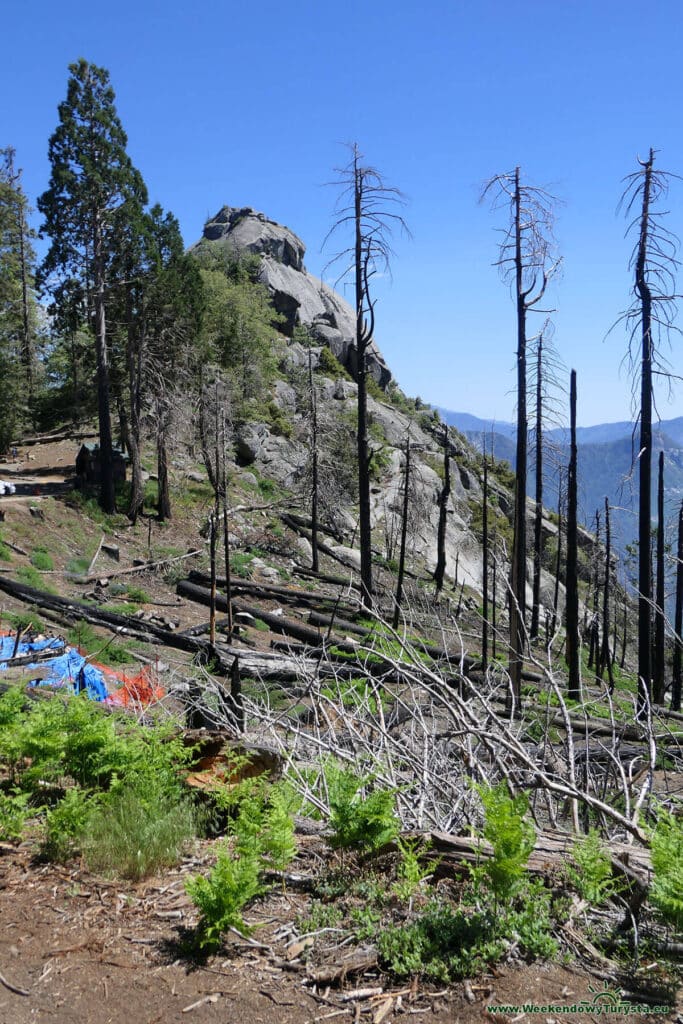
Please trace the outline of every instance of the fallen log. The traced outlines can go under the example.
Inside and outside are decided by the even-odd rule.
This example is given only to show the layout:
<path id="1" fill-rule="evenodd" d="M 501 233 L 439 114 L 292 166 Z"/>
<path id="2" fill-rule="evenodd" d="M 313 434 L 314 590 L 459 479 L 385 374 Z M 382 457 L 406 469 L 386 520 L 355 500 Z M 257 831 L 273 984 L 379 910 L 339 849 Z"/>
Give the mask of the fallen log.
<path id="1" fill-rule="evenodd" d="M 201 555 L 202 549 L 195 549 L 182 555 L 143 563 L 111 571 L 84 576 L 78 576 L 70 574 L 74 581 L 79 583 L 86 584 L 102 579 L 107 579 L 137 573 L 147 572 L 157 568 Z"/>
<path id="2" fill-rule="evenodd" d="M 25 654 L 18 655 L 8 659 L 4 662 L 9 667 L 18 667 L 43 661 L 61 656 L 65 650 L 65 646 L 63 643 L 58 646 Z"/>
<path id="3" fill-rule="evenodd" d="M 319 630 L 300 622 L 264 610 L 256 606 L 247 604 L 236 598 L 232 603 L 233 611 L 246 613 L 260 619 L 268 625 L 272 632 L 288 635 L 304 642 L 318 646 L 323 641 Z M 226 605 L 225 599 L 222 595 L 223 605 L 217 605 L 224 609 Z"/>
<path id="4" fill-rule="evenodd" d="M 347 954 L 338 963 L 309 969 L 306 980 L 319 985 L 341 984 L 349 977 L 363 973 L 377 966 L 378 956 L 376 949 L 370 948 L 353 951 Z"/>
<path id="5" fill-rule="evenodd" d="M 80 619 L 102 627 L 120 635 L 134 637 L 148 643 L 165 645 L 191 653 L 213 654 L 211 646 L 207 641 L 167 630 L 148 622 L 141 627 L 139 620 L 52 595 L 17 582 L 0 577 L 0 590 L 21 601 L 39 608 L 59 612 L 69 620 Z M 224 664 L 218 666 L 222 669 L 227 668 Z"/>
<path id="6" fill-rule="evenodd" d="M 310 591 L 273 584 L 262 583 L 231 577 L 231 593 L 268 598 L 317 607 L 324 605 L 343 608 L 346 613 L 353 614 L 358 607 L 345 602 L 340 602 L 336 597 L 317 591 Z M 188 575 L 187 581 L 180 581 L 177 590 L 180 594 L 180 585 L 187 582 L 207 588 L 211 586 L 211 579 L 208 574 L 193 570 Z M 226 588 L 226 583 L 225 577 L 218 576 L 215 581 L 218 588 Z"/>
<path id="7" fill-rule="evenodd" d="M 310 578 L 333 585 L 348 587 L 360 591 L 360 584 L 350 578 L 316 571 L 295 565 L 291 570 L 293 575 Z"/>
<path id="8" fill-rule="evenodd" d="M 438 832 L 431 832 L 427 834 L 430 841 L 429 856 L 438 855 L 439 863 L 436 871 L 437 877 L 442 877 L 469 864 L 476 865 L 493 856 L 492 846 L 485 840 L 469 836 L 459 836 Z M 535 874 L 548 875 L 562 870 L 570 858 L 572 849 L 577 837 L 571 833 L 543 831 L 536 835 L 535 844 L 528 861 L 528 869 Z M 611 861 L 613 873 L 627 880 L 632 888 L 647 891 L 651 867 L 649 851 L 645 848 L 611 841 L 606 848 Z M 413 838 L 420 838 L 417 832 Z"/>
<path id="9" fill-rule="evenodd" d="M 97 437 L 97 434 L 91 431 L 61 431 L 22 438 L 11 443 L 13 447 L 30 447 L 41 444 L 55 443 L 63 441 L 76 441 L 91 437 Z"/>

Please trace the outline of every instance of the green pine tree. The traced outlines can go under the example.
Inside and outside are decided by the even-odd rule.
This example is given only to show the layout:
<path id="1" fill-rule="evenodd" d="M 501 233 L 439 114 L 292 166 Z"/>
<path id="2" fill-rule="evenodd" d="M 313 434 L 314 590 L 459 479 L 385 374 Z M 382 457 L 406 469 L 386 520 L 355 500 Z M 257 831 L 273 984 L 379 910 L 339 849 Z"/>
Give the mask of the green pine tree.
<path id="1" fill-rule="evenodd" d="M 28 225 L 28 202 L 21 186 L 21 172 L 15 169 L 15 152 L 13 148 L 0 149 L 0 450 L 6 449 L 21 421 L 34 419 L 35 373 L 37 327 L 37 310 L 34 292 L 35 255 L 32 245 L 33 234 Z"/>
<path id="2" fill-rule="evenodd" d="M 121 227 L 121 221 L 147 202 L 145 185 L 126 152 L 127 138 L 117 114 L 108 71 L 81 59 L 70 66 L 66 100 L 59 105 L 59 123 L 49 142 L 51 174 L 48 190 L 38 199 L 38 208 L 45 218 L 42 230 L 49 236 L 51 244 L 41 269 L 41 278 L 53 288 L 53 295 L 57 304 L 63 294 L 72 294 L 76 283 L 81 285 L 88 320 L 95 339 L 101 471 L 100 503 L 106 512 L 115 512 L 110 403 L 110 358 L 107 307 L 114 281 L 114 244 Z"/>

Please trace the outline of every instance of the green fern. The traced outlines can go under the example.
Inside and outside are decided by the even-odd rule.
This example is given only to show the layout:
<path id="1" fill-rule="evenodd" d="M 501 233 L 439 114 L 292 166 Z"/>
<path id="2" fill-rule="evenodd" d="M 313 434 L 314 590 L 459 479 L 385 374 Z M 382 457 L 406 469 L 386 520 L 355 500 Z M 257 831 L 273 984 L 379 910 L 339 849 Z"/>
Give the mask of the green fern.
<path id="1" fill-rule="evenodd" d="M 495 787 L 475 786 L 485 810 L 484 838 L 488 840 L 493 849 L 492 857 L 485 862 L 482 871 L 496 897 L 504 903 L 514 897 L 523 881 L 527 862 L 534 847 L 535 831 L 532 824 L 524 818 L 528 810 L 528 797 L 522 792 L 511 798 L 505 783 L 501 782 Z"/>
<path id="2" fill-rule="evenodd" d="M 375 851 L 394 839 L 398 833 L 398 822 L 394 814 L 395 792 L 391 790 L 370 788 L 374 781 L 372 776 L 360 776 L 349 769 L 341 769 L 335 762 L 329 762 L 325 770 L 329 798 L 330 816 L 329 822 L 332 832 L 329 842 L 333 848 L 356 848 L 360 850 Z"/>
<path id="3" fill-rule="evenodd" d="M 225 844 L 219 849 L 216 864 L 208 877 L 199 875 L 187 880 L 185 884 L 186 891 L 201 913 L 198 928 L 198 941 L 201 948 L 215 951 L 220 945 L 223 933 L 233 926 L 246 936 L 253 930 L 244 921 L 242 911 L 248 902 L 262 891 L 259 875 L 259 862 L 256 855 L 244 853 L 238 855 Z"/>
<path id="4" fill-rule="evenodd" d="M 683 822 L 668 811 L 661 811 L 654 831 L 651 837 L 651 855 L 654 877 L 650 894 L 652 902 L 665 920 L 671 924 L 678 930 L 683 930 Z"/>
<path id="5" fill-rule="evenodd" d="M 611 862 L 602 845 L 599 834 L 596 830 L 592 829 L 574 844 L 571 854 L 575 867 L 570 864 L 566 869 L 569 880 L 581 897 L 594 906 L 600 906 L 619 893 L 622 887 L 613 877 Z"/>

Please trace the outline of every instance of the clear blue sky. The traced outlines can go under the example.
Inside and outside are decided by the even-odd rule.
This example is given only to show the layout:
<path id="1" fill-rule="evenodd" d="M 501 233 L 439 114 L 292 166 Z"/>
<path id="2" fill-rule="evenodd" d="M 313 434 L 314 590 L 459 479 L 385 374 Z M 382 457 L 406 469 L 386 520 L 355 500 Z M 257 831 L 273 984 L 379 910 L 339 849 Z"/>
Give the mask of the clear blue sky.
<path id="1" fill-rule="evenodd" d="M 345 0 L 282 0 L 181 2 L 177 0 L 29 1 L 5 6 L 0 67 L 3 107 L 1 144 L 15 146 L 28 194 L 33 201 L 48 183 L 47 143 L 66 89 L 67 65 L 81 56 L 109 69 L 132 158 L 147 182 L 151 198 L 178 215 L 187 244 L 199 238 L 204 221 L 224 204 L 252 206 L 295 230 L 307 245 L 307 268 L 320 274 L 327 258 L 319 249 L 331 222 L 335 193 L 324 185 L 345 157 L 342 144 L 356 139 L 367 158 L 410 198 L 405 214 L 414 238 L 396 238 L 393 281 L 382 282 L 375 336 L 402 387 L 432 403 L 497 419 L 513 418 L 514 308 L 494 268 L 497 218 L 477 201 L 482 181 L 519 164 L 530 181 L 549 186 L 563 200 L 556 231 L 565 265 L 554 295 L 557 346 L 566 364 L 578 370 L 580 424 L 628 418 L 631 385 L 619 366 L 626 345 L 623 332 L 603 337 L 629 299 L 628 244 L 616 207 L 623 179 L 652 145 L 660 151 L 659 166 L 683 174 L 683 3 L 674 0 L 533 0 Z M 671 190 L 669 227 L 683 235 L 683 182 Z M 662 418 L 683 414 L 683 385 L 673 403 L 661 396 Z M 672 368 L 683 375 L 683 339 L 673 339 Z"/>

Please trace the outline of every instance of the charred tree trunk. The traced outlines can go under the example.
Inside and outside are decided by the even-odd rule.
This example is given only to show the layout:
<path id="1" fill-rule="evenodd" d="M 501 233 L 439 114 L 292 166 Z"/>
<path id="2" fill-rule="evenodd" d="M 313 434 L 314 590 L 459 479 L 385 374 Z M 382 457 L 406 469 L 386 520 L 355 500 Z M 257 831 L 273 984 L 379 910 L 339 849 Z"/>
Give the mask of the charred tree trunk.
<path id="1" fill-rule="evenodd" d="M 113 471 L 112 436 L 110 404 L 110 378 L 108 345 L 107 341 L 105 296 L 106 290 L 104 248 L 101 227 L 98 213 L 93 229 L 93 286 L 95 301 L 95 332 L 97 375 L 100 476 L 100 504 L 104 512 L 112 515 L 116 510 L 115 492 Z"/>
<path id="2" fill-rule="evenodd" d="M 653 699 L 655 703 L 662 704 L 664 700 L 665 682 L 665 594 L 664 493 L 664 452 L 660 450 L 658 462 L 658 510 L 657 543 L 656 599 L 655 616 L 653 682 Z"/>
<path id="3" fill-rule="evenodd" d="M 357 372 L 357 436 L 359 503 L 359 533 L 361 564 L 361 595 L 363 604 L 368 608 L 372 607 L 373 583 L 371 539 L 370 456 L 368 436 L 367 392 L 367 348 L 372 336 L 365 319 L 365 307 L 368 299 L 366 247 L 363 236 L 363 197 L 364 177 L 362 168 L 358 165 L 358 155 L 354 150 L 354 195 L 355 235 L 354 256 Z"/>
<path id="4" fill-rule="evenodd" d="M 592 614 L 590 619 L 589 638 L 589 652 L 587 664 L 589 668 L 595 668 L 596 678 L 599 672 L 600 635 L 599 616 L 600 575 L 601 569 L 598 560 L 598 554 L 601 541 L 601 523 L 600 510 L 596 509 L 595 517 L 596 527 L 595 533 L 596 544 L 593 562 L 593 599 Z"/>
<path id="5" fill-rule="evenodd" d="M 602 642 L 598 664 L 598 675 L 601 680 L 606 669 L 608 674 L 610 694 L 614 690 L 613 667 L 613 659 L 609 641 L 610 628 L 609 609 L 611 586 L 611 528 L 609 502 L 605 496 L 605 561 L 602 618 Z M 615 632 L 614 641 L 616 650 L 616 608 L 615 611 Z"/>
<path id="6" fill-rule="evenodd" d="M 526 502 L 527 480 L 527 359 L 526 322 L 528 290 L 524 286 L 524 269 L 522 253 L 522 199 L 520 187 L 520 170 L 516 167 L 514 190 L 514 236 L 515 292 L 517 319 L 517 411 L 514 531 L 511 572 L 510 615 L 510 674 L 512 687 L 511 700 L 520 706 L 523 661 L 526 640 L 525 623 L 526 597 Z"/>
<path id="7" fill-rule="evenodd" d="M 645 175 L 643 184 L 640 229 L 635 272 L 635 287 L 640 302 L 641 324 L 641 375 L 639 465 L 639 501 L 638 644 L 639 712 L 644 710 L 652 695 L 651 635 L 652 631 L 651 606 L 652 602 L 650 546 L 651 516 L 652 405 L 653 401 L 652 378 L 653 361 L 652 310 L 652 295 L 648 282 L 648 249 L 651 224 L 650 213 L 654 153 L 651 149 L 649 159 L 644 166 Z"/>
<path id="8" fill-rule="evenodd" d="M 144 502 L 144 491 L 140 450 L 141 444 L 141 397 L 140 393 L 141 383 L 140 377 L 141 365 L 141 346 L 136 335 L 133 311 L 133 298 L 130 283 L 126 288 L 126 309 L 127 331 L 126 355 L 130 412 L 127 428 L 127 445 L 131 462 L 131 488 L 129 505 L 127 515 L 134 524 L 142 513 Z"/>
<path id="9" fill-rule="evenodd" d="M 404 491 L 402 517 L 400 550 L 397 585 L 392 625 L 394 629 L 398 628 L 401 610 L 407 540 L 408 514 L 410 475 L 410 438 L 406 440 L 405 457 Z"/>
<path id="10" fill-rule="evenodd" d="M 441 591 L 443 587 L 446 565 L 446 537 L 448 502 L 451 491 L 448 426 L 444 425 L 443 447 L 444 451 L 444 482 L 439 494 L 438 502 L 439 506 L 439 517 L 437 531 L 437 559 L 434 574 L 437 593 Z"/>
<path id="11" fill-rule="evenodd" d="M 319 483 L 318 460 L 318 439 L 317 404 L 312 365 L 312 355 L 309 348 L 308 359 L 310 401 L 311 433 L 312 486 L 311 499 L 311 546 L 312 550 L 311 569 L 317 572 L 319 568 L 318 533 L 318 493 Z"/>
<path id="12" fill-rule="evenodd" d="M 217 519 L 216 508 L 211 513 L 209 519 L 210 561 L 210 618 L 209 641 L 211 648 L 215 648 L 216 632 L 216 595 L 217 591 L 216 568 L 216 545 Z"/>
<path id="13" fill-rule="evenodd" d="M 683 502 L 679 511 L 677 545 L 676 594 L 674 624 L 675 635 L 673 659 L 673 671 L 671 705 L 671 710 L 678 712 L 681 710 L 681 697 L 683 633 Z"/>
<path id="14" fill-rule="evenodd" d="M 167 416 L 166 401 L 157 401 L 157 435 L 156 439 L 157 455 L 157 480 L 158 494 L 157 505 L 158 517 L 160 521 L 165 521 L 171 518 L 172 512 L 170 493 L 170 485 L 168 465 L 167 434 Z"/>
<path id="15" fill-rule="evenodd" d="M 488 662 L 488 635 L 489 623 L 488 590 L 489 539 L 488 532 L 488 466 L 485 443 L 484 442 L 483 463 L 483 514 L 482 537 L 482 575 L 483 597 L 482 646 L 482 667 L 485 672 Z"/>
<path id="16" fill-rule="evenodd" d="M 577 398 L 576 371 L 572 370 L 570 380 L 570 458 L 568 474 L 567 547 L 566 578 L 566 658 L 568 669 L 567 697 L 578 702 L 581 698 L 579 652 L 579 622 L 577 512 L 577 453 L 576 430 L 576 402 Z"/>
<path id="17" fill-rule="evenodd" d="M 551 635 L 554 636 L 557 628 L 557 624 L 559 603 L 559 590 L 562 560 L 562 523 L 563 501 L 563 476 L 561 468 L 558 475 L 558 520 L 557 551 L 553 600 L 553 610 L 551 630 Z"/>
<path id="18" fill-rule="evenodd" d="M 530 631 L 530 640 L 538 640 L 539 632 L 540 600 L 542 550 L 543 477 L 543 405 L 542 382 L 543 348 L 543 333 L 540 334 L 538 344 L 536 375 L 535 441 L 535 498 L 533 560 L 532 609 Z"/>

